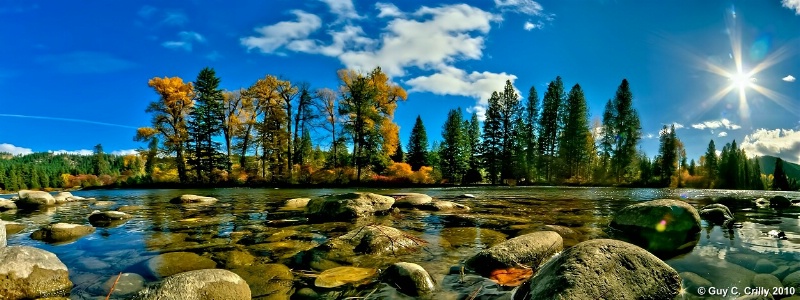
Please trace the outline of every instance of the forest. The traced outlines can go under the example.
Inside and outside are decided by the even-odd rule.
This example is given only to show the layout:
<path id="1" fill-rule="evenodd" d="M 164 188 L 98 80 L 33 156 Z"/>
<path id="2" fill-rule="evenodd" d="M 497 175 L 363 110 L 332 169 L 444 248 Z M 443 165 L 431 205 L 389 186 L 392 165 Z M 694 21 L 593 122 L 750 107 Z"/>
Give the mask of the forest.
<path id="1" fill-rule="evenodd" d="M 91 156 L 45 153 L 17 156 L 0 153 L 0 190 L 73 188 L 78 187 L 231 186 L 262 186 L 457 185 L 487 184 L 498 185 L 568 185 L 798 190 L 797 181 L 786 174 L 787 163 L 777 157 L 774 166 L 761 166 L 762 158 L 751 158 L 733 141 L 723 146 L 719 155 L 712 139 L 704 156 L 689 160 L 674 127 L 661 128 L 659 152 L 652 158 L 640 150 L 641 128 L 628 80 L 623 79 L 614 95 L 606 103 L 602 117 L 590 122 L 588 105 L 580 85 L 576 84 L 567 90 L 559 76 L 549 83 L 541 100 L 535 87 L 529 88 L 527 97 L 521 97 L 509 81 L 490 96 L 483 122 L 475 112 L 468 116 L 460 108 L 450 110 L 441 129 L 441 138 L 429 144 L 426 127 L 419 115 L 404 148 L 394 116 L 399 102 L 406 101 L 408 93 L 378 68 L 366 73 L 349 70 L 338 70 L 339 87 L 312 89 L 307 82 L 293 82 L 277 76 L 267 75 L 246 88 L 230 91 L 219 88 L 221 80 L 212 68 L 203 68 L 192 83 L 177 77 L 151 78 L 148 83 L 158 97 L 144 109 L 152 117 L 150 126 L 140 127 L 133 138 L 144 145 L 135 155 L 107 155 L 99 143 Z"/>

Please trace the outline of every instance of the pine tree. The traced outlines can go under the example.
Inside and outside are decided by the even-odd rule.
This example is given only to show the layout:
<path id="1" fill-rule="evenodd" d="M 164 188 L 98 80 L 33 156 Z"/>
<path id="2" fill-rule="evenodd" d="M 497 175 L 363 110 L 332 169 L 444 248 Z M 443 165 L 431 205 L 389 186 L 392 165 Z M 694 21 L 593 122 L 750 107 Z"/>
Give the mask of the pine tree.
<path id="1" fill-rule="evenodd" d="M 611 168 L 611 159 L 613 154 L 616 137 L 616 119 L 617 119 L 612 100 L 609 99 L 605 106 L 601 125 L 602 133 L 599 149 L 600 151 L 600 163 L 603 179 L 606 179 Z"/>
<path id="2" fill-rule="evenodd" d="M 407 160 L 413 171 L 417 171 L 421 167 L 427 165 L 428 161 L 428 142 L 425 128 L 420 116 L 418 115 L 416 119 L 414 127 L 412 129 L 407 148 L 408 150 Z"/>
<path id="3" fill-rule="evenodd" d="M 692 176 L 694 176 L 696 173 L 696 164 L 694 159 L 691 159 L 687 170 L 689 175 Z"/>
<path id="4" fill-rule="evenodd" d="M 522 118 L 519 97 L 514 88 L 510 80 L 507 80 L 502 93 L 500 95 L 500 99 L 498 108 L 500 127 L 500 153 L 501 175 L 502 179 L 516 179 L 520 178 L 515 173 L 514 166 L 515 150 L 515 144 L 514 140 L 518 137 L 517 132 L 521 129 L 516 126 L 518 123 L 517 121 Z"/>
<path id="5" fill-rule="evenodd" d="M 563 172 L 564 178 L 569 179 L 579 175 L 580 168 L 587 163 L 589 158 L 586 140 L 590 136 L 588 116 L 588 107 L 582 89 L 577 83 L 570 91 L 567 98 L 565 122 L 563 132 L 560 136 L 559 149 L 559 156 L 565 165 Z"/>
<path id="6" fill-rule="evenodd" d="M 94 172 L 93 174 L 98 176 L 106 174 L 107 175 L 111 173 L 109 162 L 107 161 L 105 153 L 103 152 L 103 148 L 101 144 L 97 144 L 94 148 L 93 161 L 93 166 Z M 38 181 L 38 176 L 37 179 Z"/>
<path id="7" fill-rule="evenodd" d="M 776 161 L 773 176 L 773 182 L 772 189 L 775 190 L 786 191 L 790 190 L 790 185 L 786 174 L 783 169 L 783 161 L 781 158 L 777 158 Z"/>
<path id="8" fill-rule="evenodd" d="M 718 158 L 716 152 L 715 144 L 712 138 L 709 143 L 706 152 L 704 156 L 705 160 L 705 171 L 708 183 L 708 187 L 710 188 L 714 187 L 717 180 L 718 164 Z"/>
<path id="9" fill-rule="evenodd" d="M 502 140 L 500 108 L 501 97 L 497 92 L 493 92 L 488 101 L 488 106 L 486 112 L 486 118 L 483 125 L 483 140 L 481 154 L 482 152 L 483 163 L 491 184 L 497 184 L 502 165 L 501 157 L 502 145 Z"/>
<path id="10" fill-rule="evenodd" d="M 393 159 L 391 160 L 397 163 L 403 163 L 404 161 L 404 154 L 402 146 L 402 143 L 397 143 L 397 146 L 393 155 L 389 158 Z"/>
<path id="11" fill-rule="evenodd" d="M 478 117 L 476 113 L 473 113 L 471 119 L 465 122 L 466 142 L 467 151 L 469 156 L 469 167 L 463 180 L 465 184 L 476 183 L 481 182 L 483 179 L 480 171 L 481 159 L 481 155 L 480 151 L 481 147 L 480 140 L 480 126 Z"/>
<path id="12" fill-rule="evenodd" d="M 535 181 L 537 176 L 536 169 L 536 157 L 537 143 L 536 130 L 538 118 L 538 95 L 535 86 L 531 86 L 525 106 L 525 110 L 523 124 L 519 141 L 523 146 L 525 150 L 525 178 L 530 182 Z"/>
<path id="13" fill-rule="evenodd" d="M 674 176 L 677 170 L 678 158 L 676 146 L 676 137 L 674 129 L 674 125 L 670 128 L 664 125 L 660 133 L 660 144 L 659 148 L 660 166 L 660 184 L 665 187 L 670 186 L 673 174 Z"/>
<path id="14" fill-rule="evenodd" d="M 537 141 L 538 149 L 537 155 L 539 160 L 538 163 L 538 169 L 544 173 L 546 181 L 550 182 L 554 171 L 554 166 L 558 144 L 559 129 L 559 121 L 561 118 L 558 113 L 562 111 L 563 98 L 565 98 L 565 94 L 562 81 L 559 75 L 555 80 L 549 83 L 548 87 L 543 99 L 543 105 L 541 117 L 539 119 L 539 133 Z"/>
<path id="15" fill-rule="evenodd" d="M 633 97 L 627 80 L 624 78 L 616 93 L 613 103 L 615 114 L 614 126 L 615 140 L 611 163 L 617 182 L 619 182 L 625 177 L 629 176 L 631 172 L 630 168 L 636 153 L 637 146 L 641 136 L 640 129 L 640 122 L 638 114 L 632 105 Z"/>
<path id="16" fill-rule="evenodd" d="M 466 135 L 463 131 L 463 119 L 460 107 L 459 109 L 450 110 L 442 130 L 442 139 L 440 157 L 440 161 L 442 177 L 449 182 L 454 183 L 460 183 L 469 166 L 469 157 L 464 142 Z"/>
<path id="17" fill-rule="evenodd" d="M 209 176 L 214 169 L 227 169 L 228 167 L 220 152 L 221 144 L 213 139 L 222 133 L 222 122 L 224 118 L 223 105 L 224 100 L 222 91 L 219 87 L 220 80 L 213 69 L 206 67 L 198 75 L 195 84 L 195 101 L 196 105 L 190 116 L 189 124 L 190 148 L 193 154 L 188 161 L 196 173 L 196 180 L 200 182 L 208 182 Z"/>

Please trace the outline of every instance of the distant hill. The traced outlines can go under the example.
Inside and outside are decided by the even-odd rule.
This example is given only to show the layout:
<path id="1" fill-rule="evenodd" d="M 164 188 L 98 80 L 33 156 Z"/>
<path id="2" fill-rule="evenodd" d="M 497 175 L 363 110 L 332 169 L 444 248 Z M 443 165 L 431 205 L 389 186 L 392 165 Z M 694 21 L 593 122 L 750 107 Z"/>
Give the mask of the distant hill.
<path id="1" fill-rule="evenodd" d="M 777 158 L 773 156 L 761 156 L 759 158 L 759 162 L 762 174 L 773 174 Z M 788 162 L 784 159 L 783 164 L 784 173 L 785 172 L 788 178 L 793 178 L 800 181 L 800 165 L 794 163 Z"/>

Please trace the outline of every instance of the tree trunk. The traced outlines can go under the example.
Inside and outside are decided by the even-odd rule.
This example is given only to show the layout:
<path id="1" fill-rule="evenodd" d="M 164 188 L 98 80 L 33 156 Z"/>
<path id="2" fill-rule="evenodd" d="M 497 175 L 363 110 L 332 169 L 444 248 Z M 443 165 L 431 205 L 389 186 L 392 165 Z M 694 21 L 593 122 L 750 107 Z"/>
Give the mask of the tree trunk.
<path id="1" fill-rule="evenodd" d="M 179 180 L 182 184 L 187 182 L 186 170 L 185 161 L 184 163 L 183 145 L 181 144 L 180 143 L 176 150 L 177 154 L 176 155 L 176 164 L 178 172 Z"/>

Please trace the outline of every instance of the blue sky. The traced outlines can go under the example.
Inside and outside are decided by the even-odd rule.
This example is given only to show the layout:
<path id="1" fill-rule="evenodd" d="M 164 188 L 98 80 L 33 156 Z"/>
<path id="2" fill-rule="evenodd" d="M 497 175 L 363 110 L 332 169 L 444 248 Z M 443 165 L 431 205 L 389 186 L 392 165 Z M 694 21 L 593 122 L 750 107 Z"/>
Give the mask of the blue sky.
<path id="1" fill-rule="evenodd" d="M 751 154 L 777 154 L 791 161 L 800 162 L 800 83 L 794 79 L 800 75 L 800 0 L 730 1 L 624 1 L 600 0 L 540 1 L 524 0 L 367 2 L 358 0 L 238 1 L 233 5 L 217 1 L 88 1 L 80 5 L 59 1 L 0 1 L 0 42 L 0 151 L 19 153 L 46 151 L 84 151 L 101 142 L 107 152 L 122 152 L 144 146 L 132 140 L 136 127 L 149 125 L 150 117 L 143 111 L 157 96 L 146 84 L 151 77 L 178 76 L 191 82 L 205 65 L 215 68 L 225 90 L 246 87 L 268 74 L 310 83 L 312 88 L 337 87 L 336 70 L 347 67 L 366 71 L 379 64 L 396 82 L 410 91 L 408 100 L 398 106 L 396 117 L 405 145 L 416 115 L 421 115 L 431 139 L 440 139 L 440 130 L 448 110 L 457 107 L 480 113 L 491 91 L 501 89 L 506 79 L 511 79 L 524 98 L 532 85 L 543 95 L 547 83 L 560 75 L 568 87 L 580 83 L 587 97 L 592 119 L 597 118 L 623 78 L 629 79 L 643 126 L 642 149 L 652 156 L 656 154 L 660 126 L 675 123 L 690 158 L 699 158 L 712 138 L 718 146 L 736 139 Z M 738 86 L 728 93 L 720 93 L 735 82 L 724 74 L 736 74 L 738 60 L 744 73 L 756 70 L 743 85 L 745 99 L 741 99 Z"/>

